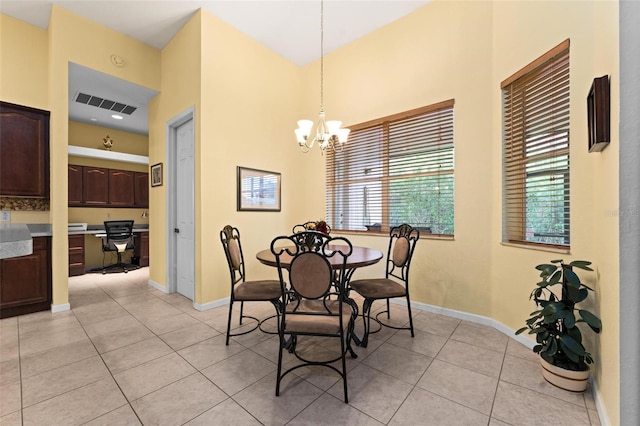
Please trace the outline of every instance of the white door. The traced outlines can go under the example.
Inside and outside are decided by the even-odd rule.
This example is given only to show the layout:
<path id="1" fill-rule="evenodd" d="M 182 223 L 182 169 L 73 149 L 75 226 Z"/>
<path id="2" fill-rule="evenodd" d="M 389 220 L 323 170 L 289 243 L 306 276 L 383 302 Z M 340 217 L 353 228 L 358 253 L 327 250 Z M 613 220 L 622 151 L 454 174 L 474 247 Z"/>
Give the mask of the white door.
<path id="1" fill-rule="evenodd" d="M 194 189 L 194 136 L 193 119 L 180 125 L 176 130 L 176 193 L 175 197 L 176 203 L 176 226 L 174 230 L 176 238 L 176 264 L 177 292 L 192 300 L 194 299 L 195 275 L 195 236 L 194 212 L 195 208 Z"/>

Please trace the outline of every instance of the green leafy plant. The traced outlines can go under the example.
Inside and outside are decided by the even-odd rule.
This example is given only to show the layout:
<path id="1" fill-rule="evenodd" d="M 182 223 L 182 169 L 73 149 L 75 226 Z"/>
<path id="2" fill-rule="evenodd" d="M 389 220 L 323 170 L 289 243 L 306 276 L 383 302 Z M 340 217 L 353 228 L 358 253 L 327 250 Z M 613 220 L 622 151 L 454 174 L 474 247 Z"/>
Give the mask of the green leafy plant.
<path id="1" fill-rule="evenodd" d="M 582 333 L 578 327 L 579 323 L 583 322 L 596 333 L 600 333 L 602 327 L 601 320 L 594 314 L 584 309 L 579 309 L 575 306 L 586 299 L 591 288 L 583 284 L 573 268 L 592 271 L 589 266 L 592 262 L 584 261 L 574 261 L 564 265 L 563 260 L 552 260 L 550 264 L 542 264 L 535 267 L 540 273 L 541 280 L 530 294 L 530 298 L 540 309 L 532 312 L 524 327 L 516 331 L 516 336 L 528 330 L 528 334 L 535 334 L 537 343 L 532 350 L 539 354 L 544 360 L 558 367 L 569 370 L 580 371 L 586 370 L 593 361 L 591 354 L 587 352 L 582 343 Z"/>

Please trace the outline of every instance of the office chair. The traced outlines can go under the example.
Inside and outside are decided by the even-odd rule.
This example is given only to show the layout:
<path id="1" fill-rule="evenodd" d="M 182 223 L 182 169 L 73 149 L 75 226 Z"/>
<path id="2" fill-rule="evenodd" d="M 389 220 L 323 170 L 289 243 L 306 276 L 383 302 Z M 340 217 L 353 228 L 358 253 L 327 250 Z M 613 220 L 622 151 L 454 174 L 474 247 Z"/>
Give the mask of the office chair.
<path id="1" fill-rule="evenodd" d="M 122 262 L 122 255 L 125 251 L 134 249 L 133 228 L 134 220 L 120 220 L 118 221 L 104 221 L 106 236 L 102 241 L 103 259 L 103 264 L 102 273 L 105 274 L 110 270 L 120 268 L 126 273 L 130 270 L 136 269 L 140 266 L 129 263 Z M 104 255 L 108 252 L 117 252 L 117 262 L 108 266 L 104 266 Z"/>

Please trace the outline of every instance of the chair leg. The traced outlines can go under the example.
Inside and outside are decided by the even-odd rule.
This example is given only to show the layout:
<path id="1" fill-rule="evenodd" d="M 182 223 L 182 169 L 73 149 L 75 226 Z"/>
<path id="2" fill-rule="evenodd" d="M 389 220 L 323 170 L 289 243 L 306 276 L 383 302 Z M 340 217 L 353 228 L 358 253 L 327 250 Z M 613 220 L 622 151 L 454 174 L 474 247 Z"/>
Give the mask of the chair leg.
<path id="1" fill-rule="evenodd" d="M 407 292 L 406 298 L 407 302 L 407 306 L 409 319 L 411 335 L 412 339 L 414 336 L 414 330 L 413 325 L 411 308 L 409 295 Z"/>
<path id="2" fill-rule="evenodd" d="M 366 348 L 368 343 L 368 339 L 370 328 L 370 314 L 371 306 L 374 300 L 369 299 L 365 299 L 363 303 L 363 310 L 362 315 L 363 319 L 364 333 L 361 344 L 361 346 Z"/>
<path id="3" fill-rule="evenodd" d="M 387 311 L 387 318 L 389 321 L 390 317 L 390 299 L 386 299 Z"/>
<path id="4" fill-rule="evenodd" d="M 346 360 L 345 353 L 346 355 L 345 346 L 345 339 L 341 337 L 341 341 L 342 367 L 343 389 L 344 393 L 344 402 L 348 404 L 348 394 L 347 379 Z M 347 342 L 351 341 L 350 340 L 347 336 Z"/>
<path id="5" fill-rule="evenodd" d="M 230 329 L 232 317 L 232 312 L 233 300 L 231 299 L 229 303 L 229 310 L 227 328 L 226 339 L 226 343 L 227 347 L 229 345 L 230 333 Z"/>
<path id="6" fill-rule="evenodd" d="M 241 301 L 240 310 L 240 315 L 239 324 L 242 325 L 243 315 L 243 311 L 244 303 L 245 302 Z"/>
<path id="7" fill-rule="evenodd" d="M 285 338 L 283 332 L 279 329 L 279 340 L 280 340 L 278 356 L 277 374 L 276 385 L 276 391 L 274 395 L 279 396 L 280 391 L 280 387 L 282 367 L 282 360 L 284 347 L 286 346 Z M 280 329 L 280 325 L 279 328 Z"/>

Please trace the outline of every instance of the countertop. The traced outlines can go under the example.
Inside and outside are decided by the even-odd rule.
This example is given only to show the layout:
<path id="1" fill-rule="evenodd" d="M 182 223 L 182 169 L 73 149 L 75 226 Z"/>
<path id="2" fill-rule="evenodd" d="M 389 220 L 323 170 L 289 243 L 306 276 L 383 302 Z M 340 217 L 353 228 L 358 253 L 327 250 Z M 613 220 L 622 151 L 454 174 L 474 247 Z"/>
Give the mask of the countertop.
<path id="1" fill-rule="evenodd" d="M 3 259 L 22 256 L 32 254 L 33 250 L 33 243 L 31 234 L 29 229 L 25 224 L 5 223 L 0 223 L 0 259 Z"/>

